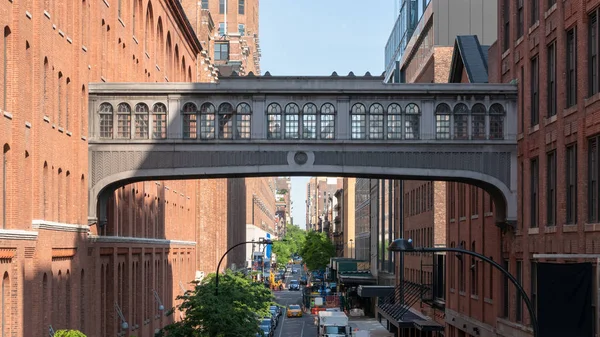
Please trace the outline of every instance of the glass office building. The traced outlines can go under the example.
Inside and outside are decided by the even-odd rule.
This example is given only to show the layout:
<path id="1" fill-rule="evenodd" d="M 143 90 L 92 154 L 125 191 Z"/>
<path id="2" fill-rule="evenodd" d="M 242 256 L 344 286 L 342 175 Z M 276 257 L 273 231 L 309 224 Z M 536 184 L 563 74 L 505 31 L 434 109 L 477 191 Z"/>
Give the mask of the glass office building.
<path id="1" fill-rule="evenodd" d="M 385 68 L 386 72 L 385 81 L 394 83 L 403 82 L 398 70 L 399 66 L 399 61 L 401 60 L 408 43 L 417 25 L 421 19 L 425 11 L 431 0 L 399 0 L 400 4 L 398 17 L 396 21 L 385 48 Z"/>

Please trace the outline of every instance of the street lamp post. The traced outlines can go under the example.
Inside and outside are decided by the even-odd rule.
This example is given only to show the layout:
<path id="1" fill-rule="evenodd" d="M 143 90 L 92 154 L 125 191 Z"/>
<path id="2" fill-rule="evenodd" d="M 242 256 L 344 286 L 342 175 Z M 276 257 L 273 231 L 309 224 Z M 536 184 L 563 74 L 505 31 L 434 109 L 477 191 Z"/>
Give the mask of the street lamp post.
<path id="1" fill-rule="evenodd" d="M 407 240 L 400 238 L 395 240 L 388 246 L 388 250 L 395 252 L 421 252 L 425 253 L 450 252 L 460 253 L 472 256 L 480 259 L 490 264 L 498 270 L 512 282 L 521 295 L 527 307 L 531 320 L 533 332 L 533 337 L 539 337 L 539 329 L 536 315 L 530 299 L 518 280 L 508 271 L 495 261 L 481 254 L 461 248 L 433 247 L 419 247 L 417 248 L 413 247 L 411 238 Z"/>
<path id="2" fill-rule="evenodd" d="M 255 244 L 255 243 L 268 245 L 273 243 L 273 241 L 268 239 L 263 240 L 265 241 L 249 241 L 241 242 L 229 248 L 223 255 L 219 261 L 217 268 L 215 280 L 215 295 L 218 296 L 219 277 L 220 271 L 219 273 L 221 263 L 225 257 L 230 251 L 239 246 L 251 243 L 251 244 Z"/>

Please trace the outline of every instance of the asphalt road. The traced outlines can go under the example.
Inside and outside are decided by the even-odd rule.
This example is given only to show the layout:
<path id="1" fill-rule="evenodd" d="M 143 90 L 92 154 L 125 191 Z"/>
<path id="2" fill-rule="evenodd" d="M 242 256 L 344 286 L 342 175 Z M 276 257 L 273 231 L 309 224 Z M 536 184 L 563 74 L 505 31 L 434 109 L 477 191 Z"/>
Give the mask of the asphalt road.
<path id="1" fill-rule="evenodd" d="M 278 326 L 275 331 L 274 337 L 317 337 L 317 329 L 314 323 L 312 315 L 304 313 L 302 317 L 287 318 L 285 310 L 279 321 Z M 274 292 L 277 302 L 281 305 L 286 307 L 290 304 L 302 304 L 302 291 L 291 291 L 287 290 L 277 291 Z M 302 274 L 302 270 L 300 265 L 294 265 L 293 269 L 300 269 L 297 274 L 286 275 L 286 285 L 293 279 L 298 280 Z"/>

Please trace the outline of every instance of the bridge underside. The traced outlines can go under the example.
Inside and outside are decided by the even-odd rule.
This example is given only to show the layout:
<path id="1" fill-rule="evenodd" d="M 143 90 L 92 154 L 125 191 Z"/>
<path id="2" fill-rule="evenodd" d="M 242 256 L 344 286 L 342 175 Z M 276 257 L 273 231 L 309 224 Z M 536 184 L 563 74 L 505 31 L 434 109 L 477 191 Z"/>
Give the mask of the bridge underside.
<path id="1" fill-rule="evenodd" d="M 116 143 L 90 144 L 90 169 L 89 222 L 102 224 L 106 219 L 106 203 L 109 197 L 118 187 L 137 181 L 231 177 L 274 176 L 279 175 L 298 176 L 323 175 L 415 180 L 455 181 L 468 183 L 485 189 L 493 197 L 497 224 L 503 226 L 514 226 L 516 219 L 516 154 L 514 145 L 459 143 L 445 145 L 437 144 L 413 144 L 401 143 L 395 144 L 367 143 L 335 144 L 304 143 L 300 142 L 285 142 L 202 144 L 176 143 L 168 144 L 140 144 Z"/>

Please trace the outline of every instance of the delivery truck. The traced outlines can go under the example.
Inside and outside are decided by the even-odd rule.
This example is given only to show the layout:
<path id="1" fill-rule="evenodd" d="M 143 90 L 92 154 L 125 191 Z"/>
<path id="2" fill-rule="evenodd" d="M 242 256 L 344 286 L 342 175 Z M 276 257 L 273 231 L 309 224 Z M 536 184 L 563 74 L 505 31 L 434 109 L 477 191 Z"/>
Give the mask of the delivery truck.
<path id="1" fill-rule="evenodd" d="M 318 337 L 347 337 L 351 336 L 351 329 L 349 326 L 348 318 L 344 312 L 328 311 L 320 311 L 318 314 L 318 318 L 317 322 L 318 326 Z"/>

